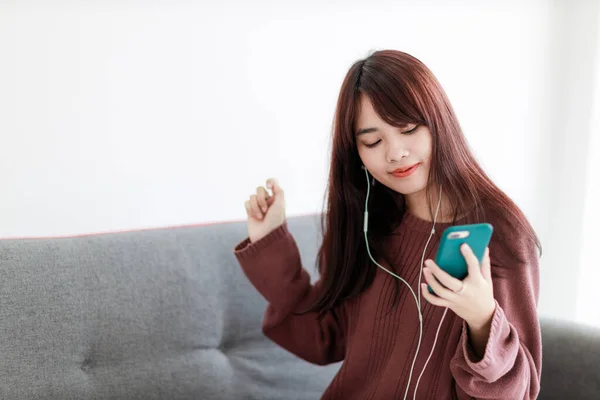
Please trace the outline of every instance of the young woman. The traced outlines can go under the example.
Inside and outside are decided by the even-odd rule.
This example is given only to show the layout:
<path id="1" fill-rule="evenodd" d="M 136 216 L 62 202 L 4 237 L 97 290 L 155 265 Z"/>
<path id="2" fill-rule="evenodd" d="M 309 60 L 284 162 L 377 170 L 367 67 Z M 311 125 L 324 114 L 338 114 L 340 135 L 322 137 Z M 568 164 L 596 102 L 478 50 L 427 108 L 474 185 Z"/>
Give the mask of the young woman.
<path id="1" fill-rule="evenodd" d="M 534 399 L 538 396 L 541 370 L 541 337 L 537 311 L 539 284 L 538 252 L 541 246 L 534 231 L 517 205 L 490 180 L 472 155 L 447 96 L 432 72 L 421 61 L 403 52 L 388 50 L 376 52 L 352 65 L 343 82 L 336 109 L 328 189 L 327 209 L 323 214 L 323 241 L 318 255 L 319 280 L 312 286 L 286 222 L 284 192 L 275 179 L 269 179 L 246 203 L 249 236 L 233 250 L 248 278 L 269 303 L 263 323 L 264 334 L 284 348 L 311 363 L 323 364 L 344 361 L 322 399 Z M 494 226 L 494 234 L 481 263 L 468 246 L 460 248 L 468 265 L 468 276 L 461 281 L 445 273 L 433 262 L 443 230 L 449 226 L 485 222 Z M 366 208 L 369 212 L 367 232 L 363 230 Z M 426 290 L 429 283 L 435 294 Z"/>

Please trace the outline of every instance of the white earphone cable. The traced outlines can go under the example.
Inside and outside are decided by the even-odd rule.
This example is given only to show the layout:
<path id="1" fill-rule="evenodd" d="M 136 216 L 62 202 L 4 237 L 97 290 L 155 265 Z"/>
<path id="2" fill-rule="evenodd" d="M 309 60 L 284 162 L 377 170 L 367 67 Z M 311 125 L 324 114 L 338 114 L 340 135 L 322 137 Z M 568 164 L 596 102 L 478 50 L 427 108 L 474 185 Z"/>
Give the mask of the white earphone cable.
<path id="1" fill-rule="evenodd" d="M 418 386 L 423 375 L 426 367 L 433 354 L 438 338 L 442 323 L 445 317 L 448 310 L 448 308 L 445 308 L 444 312 L 441 319 L 437 329 L 435 338 L 429 355 L 417 380 L 415 388 L 413 395 L 413 400 L 416 400 L 416 395 Z"/>
<path id="2" fill-rule="evenodd" d="M 423 319 L 421 311 L 421 295 L 420 291 L 423 266 L 426 250 L 435 231 L 435 226 L 441 202 L 442 187 L 440 184 L 440 189 L 438 201 L 434 218 L 432 229 L 422 254 L 420 268 L 419 279 L 417 284 L 418 288 L 418 297 L 409 283 L 399 276 L 381 265 L 374 259 L 370 251 L 367 234 L 368 230 L 368 202 L 370 194 L 370 186 L 368 170 L 364 167 L 367 183 L 367 193 L 365 202 L 364 223 L 363 229 L 367 251 L 369 256 L 373 262 L 375 264 L 389 274 L 403 282 L 409 289 L 416 303 L 418 312 L 419 322 L 419 338 L 415 355 L 412 362 L 407 385 L 403 400 L 406 400 L 414 368 L 419 352 L 422 340 L 423 332 Z M 416 394 L 418 385 L 435 347 L 437 340 L 440 328 L 447 311 L 447 307 L 438 327 L 432 349 L 418 378 L 414 392 L 414 399 L 416 399 Z"/>

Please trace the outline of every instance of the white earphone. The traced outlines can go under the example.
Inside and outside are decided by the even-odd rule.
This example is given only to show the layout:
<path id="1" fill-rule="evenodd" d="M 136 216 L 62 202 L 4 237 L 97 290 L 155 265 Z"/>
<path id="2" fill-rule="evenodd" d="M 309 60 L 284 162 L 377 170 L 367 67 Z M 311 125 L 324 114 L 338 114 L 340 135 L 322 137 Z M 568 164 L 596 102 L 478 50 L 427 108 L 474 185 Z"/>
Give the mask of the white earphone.
<path id="1" fill-rule="evenodd" d="M 440 191 L 432 228 L 431 232 L 422 254 L 418 283 L 418 297 L 415 293 L 412 287 L 401 277 L 382 266 L 372 257 L 369 246 L 367 237 L 368 227 L 368 201 L 370 193 L 369 173 L 364 165 L 362 167 L 365 171 L 367 182 L 367 193 L 365 202 L 364 223 L 363 228 L 367 251 L 371 259 L 377 266 L 404 283 L 410 290 L 416 302 L 418 311 L 420 333 L 415 356 L 412 363 L 404 398 L 406 400 L 412 377 L 414 367 L 419 351 L 422 339 L 423 329 L 423 319 L 421 311 L 421 282 L 423 266 L 426 251 L 430 241 L 435 231 L 435 226 L 441 202 L 442 188 L 440 184 Z M 434 342 L 430 353 L 418 378 L 413 395 L 413 399 L 416 399 L 416 394 L 420 380 L 433 353 L 441 326 L 448 309 L 446 308 L 438 326 Z"/>

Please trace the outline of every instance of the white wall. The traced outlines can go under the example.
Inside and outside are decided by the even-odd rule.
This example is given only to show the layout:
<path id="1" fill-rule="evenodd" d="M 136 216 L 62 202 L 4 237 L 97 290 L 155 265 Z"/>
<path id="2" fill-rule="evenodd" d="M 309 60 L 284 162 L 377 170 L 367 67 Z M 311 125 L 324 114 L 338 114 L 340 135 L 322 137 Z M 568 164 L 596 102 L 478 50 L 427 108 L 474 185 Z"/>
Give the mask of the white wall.
<path id="1" fill-rule="evenodd" d="M 587 119 L 590 134 L 587 151 L 587 170 L 585 186 L 583 222 L 583 227 L 581 241 L 581 252 L 580 256 L 582 271 L 579 277 L 577 312 L 577 320 L 590 324 L 600 326 L 600 294 L 598 290 L 598 282 L 600 282 L 600 261 L 598 257 L 598 245 L 600 241 L 600 234 L 598 230 L 600 223 L 600 95 L 600 32 L 596 23 L 596 49 L 590 48 L 593 44 L 588 42 L 590 46 L 584 50 L 596 55 L 594 62 L 596 70 L 596 79 L 589 83 L 588 90 L 593 91 L 592 106 L 589 119 Z M 597 21 L 600 21 L 600 6 L 596 12 Z M 589 37 L 595 37 L 589 31 Z"/>
<path id="2" fill-rule="evenodd" d="M 288 215 L 321 211 L 328 164 L 329 138 L 337 92 L 346 71 L 354 61 L 374 49 L 397 48 L 417 56 L 432 69 L 445 87 L 478 158 L 501 187 L 521 206 L 547 245 L 543 262 L 541 312 L 571 318 L 575 309 L 580 265 L 584 180 L 574 179 L 574 210 L 563 210 L 567 198 L 556 184 L 557 172 L 562 185 L 572 183 L 570 173 L 561 171 L 564 153 L 558 148 L 585 124 L 576 119 L 590 113 L 591 92 L 584 88 L 590 67 L 570 66 L 562 51 L 584 39 L 574 53 L 578 60 L 591 61 L 585 52 L 596 45 L 596 36 L 588 38 L 586 34 L 597 29 L 597 20 L 586 16 L 598 7 L 592 2 L 530 1 L 409 1 L 283 2 L 228 1 L 201 5 L 186 1 L 122 2 L 82 2 L 78 5 L 20 1 L 0 4 L 0 180 L 4 188 L 0 202 L 0 236 L 59 235 L 245 218 L 243 202 L 269 176 L 277 176 L 287 192 Z M 567 160 L 585 163 L 588 132 L 575 134 L 580 142 L 568 148 Z M 578 230 L 571 240 L 556 235 L 557 223 Z M 574 251 L 571 279 L 564 288 L 564 264 Z M 573 301 L 560 302 L 553 293 L 560 286 Z M 569 31 L 580 25 L 578 19 L 584 18 L 583 30 Z M 558 111 L 564 106 L 570 110 L 566 115 Z M 573 79 L 580 85 L 571 91 Z"/>
<path id="3" fill-rule="evenodd" d="M 599 324 L 597 306 L 600 301 L 600 294 L 595 290 L 586 294 L 585 282 L 594 276 L 592 271 L 597 269 L 598 261 L 591 265 L 589 256 L 584 258 L 584 241 L 599 236 L 589 228 L 589 222 L 597 227 L 600 222 L 597 214 L 593 215 L 589 196 L 590 186 L 593 165 L 592 138 L 598 135 L 598 129 L 594 130 L 592 118 L 600 104 L 594 96 L 596 80 L 600 74 L 598 24 L 600 17 L 598 1 L 552 1 L 551 6 L 552 31 L 550 36 L 551 54 L 548 65 L 551 73 L 546 132 L 543 137 L 547 144 L 543 147 L 542 172 L 539 176 L 541 184 L 537 201 L 544 215 L 539 228 L 544 244 L 543 268 L 541 279 L 542 295 L 541 310 L 554 315 L 579 321 Z M 593 296 L 592 304 L 583 302 L 582 295 L 589 300 Z M 588 228 L 583 227 L 588 219 Z M 596 149 L 595 158 L 600 157 Z"/>

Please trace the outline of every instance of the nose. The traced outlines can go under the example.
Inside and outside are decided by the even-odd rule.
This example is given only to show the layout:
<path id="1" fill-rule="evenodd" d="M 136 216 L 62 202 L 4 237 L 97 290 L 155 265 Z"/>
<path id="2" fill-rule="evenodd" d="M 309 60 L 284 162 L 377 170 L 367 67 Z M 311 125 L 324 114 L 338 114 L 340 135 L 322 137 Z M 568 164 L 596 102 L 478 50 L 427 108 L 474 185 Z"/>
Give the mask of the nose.
<path id="1" fill-rule="evenodd" d="M 392 163 L 398 162 L 404 158 L 408 157 L 409 153 L 408 149 L 406 147 L 402 142 L 402 140 L 395 140 L 388 145 L 386 156 L 387 162 Z"/>

